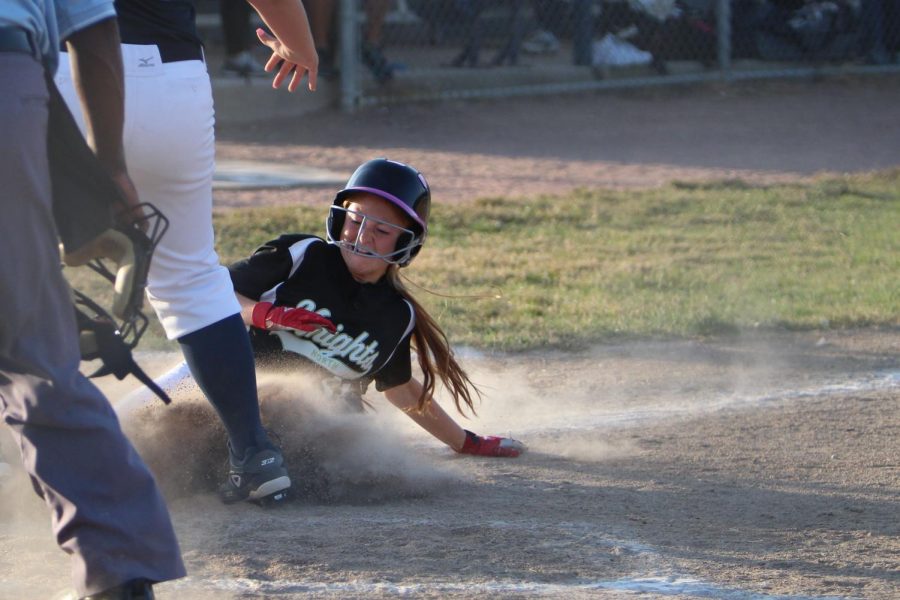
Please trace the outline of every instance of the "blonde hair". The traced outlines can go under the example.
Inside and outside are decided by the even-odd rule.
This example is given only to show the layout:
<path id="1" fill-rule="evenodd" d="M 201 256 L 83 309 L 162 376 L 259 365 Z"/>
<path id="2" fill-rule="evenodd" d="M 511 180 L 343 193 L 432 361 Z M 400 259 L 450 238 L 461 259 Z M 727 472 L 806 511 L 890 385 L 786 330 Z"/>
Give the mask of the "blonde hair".
<path id="1" fill-rule="evenodd" d="M 415 323 L 412 335 L 412 347 L 416 350 L 419 365 L 423 374 L 423 391 L 418 400 L 417 409 L 422 413 L 433 396 L 438 377 L 452 396 L 457 410 L 461 414 L 465 414 L 463 404 L 475 415 L 473 393 L 480 398 L 480 392 L 456 360 L 446 336 L 441 328 L 405 287 L 401 282 L 398 265 L 390 265 L 386 275 L 388 281 L 399 295 L 412 305 L 415 316 Z"/>

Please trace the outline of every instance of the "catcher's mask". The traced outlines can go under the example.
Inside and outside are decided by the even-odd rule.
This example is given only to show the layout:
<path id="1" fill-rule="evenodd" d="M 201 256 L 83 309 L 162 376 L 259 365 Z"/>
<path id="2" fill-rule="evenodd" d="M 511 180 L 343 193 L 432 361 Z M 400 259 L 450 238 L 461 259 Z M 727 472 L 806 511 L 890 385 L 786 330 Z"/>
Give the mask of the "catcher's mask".
<path id="1" fill-rule="evenodd" d="M 136 364 L 131 353 L 148 327 L 149 321 L 142 311 L 143 299 L 151 258 L 156 246 L 168 227 L 168 219 L 149 203 L 141 204 L 144 216 L 127 226 L 117 226 L 101 234 L 91 246 L 96 250 L 95 256 L 63 254 L 67 266 L 86 266 L 113 284 L 112 315 L 84 293 L 73 288 L 73 292 L 81 355 L 83 360 L 101 359 L 102 364 L 89 378 L 113 374 L 120 380 L 129 374 L 134 375 L 166 403 L 170 402 L 168 396 Z M 113 271 L 107 262 L 110 258 L 116 263 Z"/>
<path id="2" fill-rule="evenodd" d="M 401 267 L 407 266 L 421 249 L 427 234 L 427 221 L 431 204 L 430 189 L 424 177 L 415 169 L 403 163 L 382 158 L 377 158 L 364 163 L 352 174 L 345 187 L 337 193 L 326 221 L 326 240 L 351 252 L 365 256 L 374 256 Z M 405 228 L 344 208 L 345 201 L 355 193 L 367 193 L 375 195 L 398 207 L 410 219 L 410 225 Z M 366 227 L 377 226 L 395 227 L 401 230 L 394 251 L 385 255 L 377 254 L 370 248 L 363 247 L 360 243 L 361 236 Z M 359 228 L 355 241 L 341 241 L 341 234 L 347 217 L 358 220 Z"/>

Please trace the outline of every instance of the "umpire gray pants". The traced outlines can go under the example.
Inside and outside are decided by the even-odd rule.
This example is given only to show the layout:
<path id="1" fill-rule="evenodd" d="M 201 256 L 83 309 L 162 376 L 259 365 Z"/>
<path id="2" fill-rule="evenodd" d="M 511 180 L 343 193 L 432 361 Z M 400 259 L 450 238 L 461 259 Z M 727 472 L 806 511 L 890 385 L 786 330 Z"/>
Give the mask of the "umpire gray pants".
<path id="1" fill-rule="evenodd" d="M 79 595 L 92 594 L 138 577 L 161 582 L 186 574 L 170 518 L 154 479 L 121 430 L 111 406 L 98 389 L 78 372 L 80 359 L 73 308 L 67 286 L 61 274 L 57 239 L 52 214 L 46 143 L 48 95 L 41 64 L 26 54 L 0 53 L 0 284 L 0 415 L 12 429 L 26 469 L 51 510 L 53 530 L 59 546 L 73 557 L 73 583 Z"/>

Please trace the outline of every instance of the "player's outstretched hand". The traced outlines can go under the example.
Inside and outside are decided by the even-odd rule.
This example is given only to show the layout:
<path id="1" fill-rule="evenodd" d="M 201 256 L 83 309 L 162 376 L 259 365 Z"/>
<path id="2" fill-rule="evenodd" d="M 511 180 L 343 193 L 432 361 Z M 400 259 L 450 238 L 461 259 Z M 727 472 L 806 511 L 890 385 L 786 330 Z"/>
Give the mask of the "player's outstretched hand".
<path id="1" fill-rule="evenodd" d="M 458 452 L 462 454 L 469 454 L 482 456 L 503 457 L 511 458 L 518 457 L 521 453 L 525 451 L 526 447 L 523 443 L 515 439 L 493 436 L 480 436 L 465 429 L 466 439 L 462 448 Z"/>
<path id="2" fill-rule="evenodd" d="M 256 32 L 258 39 L 271 50 L 272 54 L 265 66 L 265 72 L 275 72 L 272 84 L 273 88 L 278 88 L 291 75 L 288 85 L 288 91 L 293 93 L 300 84 L 304 76 L 308 74 L 308 87 L 309 91 L 315 91 L 317 86 L 318 56 L 314 47 L 298 49 L 289 48 L 276 37 L 269 34 L 263 28 L 258 28 Z"/>
<path id="3" fill-rule="evenodd" d="M 268 330 L 280 330 L 291 329 L 309 332 L 323 327 L 332 333 L 336 331 L 334 324 L 328 319 L 314 312 L 301 308 L 292 308 L 284 306 L 276 306 L 268 302 L 259 302 L 254 305 L 252 316 L 252 322 L 255 327 Z"/>

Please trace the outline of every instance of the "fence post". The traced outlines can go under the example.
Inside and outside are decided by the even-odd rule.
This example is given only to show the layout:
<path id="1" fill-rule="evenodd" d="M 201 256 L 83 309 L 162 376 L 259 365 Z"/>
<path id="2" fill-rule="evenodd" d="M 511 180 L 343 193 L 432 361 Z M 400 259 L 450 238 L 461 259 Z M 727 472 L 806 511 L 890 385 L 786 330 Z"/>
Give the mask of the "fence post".
<path id="1" fill-rule="evenodd" d="M 590 66 L 592 62 L 593 15 L 593 0 L 574 0 L 573 5 L 574 36 L 573 37 L 573 64 L 581 66 Z"/>
<path id="2" fill-rule="evenodd" d="M 731 79 L 731 61 L 732 45 L 731 14 L 731 0 L 717 0 L 717 8 L 716 12 L 717 20 L 717 24 L 716 28 L 717 34 L 718 64 L 723 80 L 727 81 Z"/>
<path id="3" fill-rule="evenodd" d="M 360 58 L 360 28 L 358 22 L 358 0 L 341 0 L 339 8 L 340 28 L 340 85 L 341 107 L 344 112 L 353 112 L 359 104 L 361 96 L 359 70 Z"/>

